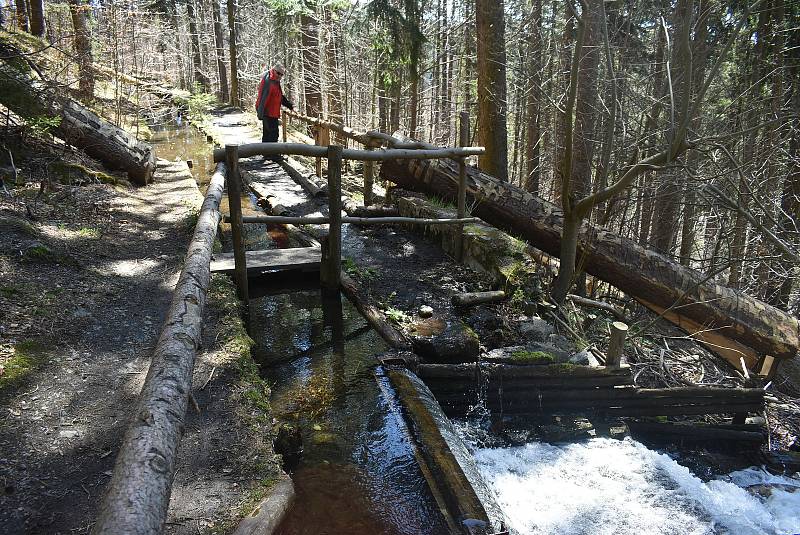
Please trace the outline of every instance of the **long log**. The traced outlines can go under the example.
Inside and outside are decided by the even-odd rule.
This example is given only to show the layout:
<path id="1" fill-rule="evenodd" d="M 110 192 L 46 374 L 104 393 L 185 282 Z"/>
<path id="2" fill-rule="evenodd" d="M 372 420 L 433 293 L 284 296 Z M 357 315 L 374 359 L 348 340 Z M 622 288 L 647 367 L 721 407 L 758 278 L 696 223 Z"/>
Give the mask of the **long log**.
<path id="1" fill-rule="evenodd" d="M 219 165 L 210 183 L 165 323 L 153 354 L 150 367 L 115 464 L 114 472 L 92 534 L 120 534 L 161 533 L 166 519 L 171 488 L 176 468 L 176 454 L 183 430 L 196 352 L 201 342 L 202 317 L 210 281 L 210 257 L 220 218 L 219 206 L 224 186 L 224 166 Z"/>
<path id="2" fill-rule="evenodd" d="M 362 225 L 405 224 L 439 225 L 450 225 L 477 222 L 478 218 L 448 219 L 434 219 L 403 217 L 355 217 L 343 216 L 341 222 L 345 223 L 358 224 Z M 330 216 L 286 216 L 256 215 L 254 216 L 243 216 L 242 221 L 246 223 L 269 224 L 293 224 L 297 225 L 310 224 L 330 224 Z M 228 222 L 228 217 L 226 216 L 225 222 Z"/>
<path id="3" fill-rule="evenodd" d="M 454 148 L 415 149 L 380 149 L 372 150 L 348 149 L 343 150 L 342 158 L 348 160 L 375 161 L 386 161 L 394 159 L 435 159 L 477 156 L 484 153 L 484 147 L 456 147 Z M 239 145 L 239 154 L 241 158 L 257 156 L 257 155 L 272 156 L 287 154 L 314 157 L 327 157 L 327 146 L 308 145 L 301 143 L 252 143 Z M 213 153 L 215 163 L 224 161 L 224 149 L 215 149 Z"/>
<path id="4" fill-rule="evenodd" d="M 342 291 L 345 295 L 354 305 L 370 324 L 392 348 L 404 350 L 410 350 L 411 346 L 410 342 L 384 318 L 383 314 L 374 306 L 370 303 L 366 297 L 362 296 L 355 282 L 346 273 L 342 272 L 340 276 L 340 286 Z"/>
<path id="5" fill-rule="evenodd" d="M 765 435 L 760 430 L 745 430 L 739 429 L 735 426 L 721 426 L 717 427 L 704 425 L 689 425 L 674 423 L 627 421 L 627 425 L 635 437 L 656 435 L 665 436 L 691 441 L 731 441 L 765 443 Z"/>
<path id="6" fill-rule="evenodd" d="M 284 170 L 289 174 L 292 179 L 303 187 L 312 197 L 323 196 L 327 196 L 327 189 L 319 185 L 309 177 L 306 176 L 296 168 L 291 159 L 278 162 Z"/>
<path id="7" fill-rule="evenodd" d="M 488 291 L 480 292 L 462 293 L 453 295 L 451 299 L 454 306 L 467 307 L 479 304 L 499 302 L 505 299 L 506 295 L 504 291 L 499 290 L 497 291 Z"/>
<path id="8" fill-rule="evenodd" d="M 780 358 L 794 357 L 800 344 L 800 326 L 798 320 L 779 310 L 742 292 L 709 282 L 701 273 L 681 265 L 658 253 L 644 248 L 632 241 L 599 227 L 584 225 L 579 233 L 578 258 L 584 258 L 586 272 L 612 284 L 627 293 L 662 309 L 671 308 L 681 315 L 751 350 L 745 356 L 749 367 L 753 368 L 761 355 L 770 355 Z M 563 227 L 563 214 L 557 207 L 519 188 L 469 167 L 467 175 L 467 192 L 474 207 L 472 213 L 493 225 L 527 239 L 531 244 L 554 256 L 560 253 L 560 238 Z M 383 177 L 405 188 L 421 191 L 455 203 L 458 189 L 458 174 L 456 164 L 447 160 L 436 163 L 413 160 L 384 162 L 380 171 Z M 738 367 L 739 351 L 735 349 L 724 357 Z"/>
<path id="9" fill-rule="evenodd" d="M 81 149 L 104 164 L 108 169 L 126 171 L 130 181 L 137 185 L 145 185 L 150 182 L 156 163 L 155 153 L 150 145 L 140 141 L 127 132 L 106 121 L 79 103 L 69 98 L 66 92 L 54 85 L 35 78 L 27 63 L 22 58 L 22 53 L 5 40 L 0 42 L 0 57 L 9 58 L 0 60 L 0 103 L 24 119 L 59 118 L 51 132 L 71 145 Z"/>
<path id="10" fill-rule="evenodd" d="M 438 490 L 437 494 L 443 497 L 451 524 L 451 533 L 469 535 L 488 535 L 494 532 L 483 504 L 443 435 L 444 430 L 440 428 L 440 422 L 449 422 L 436 402 L 430 405 L 423 400 L 433 398 L 425 385 L 418 380 L 414 380 L 412 372 L 406 370 L 394 369 L 390 367 L 386 372 L 404 410 L 403 415 L 414 433 L 427 469 L 423 471 L 432 488 Z M 438 417 L 435 412 L 441 413 Z"/>

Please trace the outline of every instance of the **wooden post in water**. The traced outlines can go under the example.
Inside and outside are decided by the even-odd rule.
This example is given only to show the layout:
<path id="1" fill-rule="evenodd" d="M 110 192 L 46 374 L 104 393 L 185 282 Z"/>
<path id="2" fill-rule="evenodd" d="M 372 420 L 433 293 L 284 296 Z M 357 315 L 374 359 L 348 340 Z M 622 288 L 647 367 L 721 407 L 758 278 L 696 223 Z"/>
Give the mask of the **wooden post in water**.
<path id="1" fill-rule="evenodd" d="M 324 291 L 339 292 L 341 273 L 341 231 L 342 219 L 341 212 L 342 208 L 341 191 L 342 146 L 332 145 L 328 147 L 328 184 L 329 214 L 330 220 L 327 241 L 325 245 L 327 254 L 323 254 L 323 261 L 321 267 L 321 284 Z"/>
<path id="2" fill-rule="evenodd" d="M 459 158 L 459 183 L 457 205 L 457 218 L 464 218 L 466 213 L 466 163 L 464 158 Z M 466 111 L 462 111 L 459 116 L 460 146 L 465 147 L 469 145 L 469 113 Z M 460 263 L 463 259 L 463 224 L 458 227 L 458 235 L 456 245 L 456 258 Z"/>
<path id="3" fill-rule="evenodd" d="M 243 227 L 241 205 L 241 183 L 238 166 L 238 145 L 226 145 L 225 149 L 226 157 L 226 166 L 227 172 L 226 177 L 228 192 L 228 201 L 231 220 L 231 228 L 233 240 L 235 268 L 235 279 L 238 295 L 245 305 L 245 311 L 249 310 L 247 306 L 249 298 L 246 262 L 243 234 Z"/>
<path id="4" fill-rule="evenodd" d="M 610 329 L 610 338 L 608 351 L 606 357 L 606 367 L 619 367 L 620 365 L 623 348 L 628 329 L 627 323 L 619 322 L 612 322 Z"/>

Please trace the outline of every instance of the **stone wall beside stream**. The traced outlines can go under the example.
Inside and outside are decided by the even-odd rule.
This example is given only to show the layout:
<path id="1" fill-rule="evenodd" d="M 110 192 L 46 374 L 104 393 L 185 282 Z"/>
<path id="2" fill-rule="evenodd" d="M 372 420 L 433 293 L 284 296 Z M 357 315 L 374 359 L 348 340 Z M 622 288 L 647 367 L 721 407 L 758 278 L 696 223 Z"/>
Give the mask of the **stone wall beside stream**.
<path id="1" fill-rule="evenodd" d="M 490 225 L 481 222 L 464 225 L 464 264 L 479 272 L 487 274 L 492 277 L 498 286 L 506 286 L 514 277 L 522 266 L 534 270 L 534 261 L 527 251 L 529 245 Z M 436 206 L 426 198 L 404 190 L 394 189 L 392 193 L 392 198 L 398 207 L 401 216 L 423 218 L 456 218 L 456 210 Z M 455 256 L 457 237 L 460 230 L 457 225 L 409 225 L 416 232 L 421 232 L 426 236 L 435 240 L 448 255 Z"/>

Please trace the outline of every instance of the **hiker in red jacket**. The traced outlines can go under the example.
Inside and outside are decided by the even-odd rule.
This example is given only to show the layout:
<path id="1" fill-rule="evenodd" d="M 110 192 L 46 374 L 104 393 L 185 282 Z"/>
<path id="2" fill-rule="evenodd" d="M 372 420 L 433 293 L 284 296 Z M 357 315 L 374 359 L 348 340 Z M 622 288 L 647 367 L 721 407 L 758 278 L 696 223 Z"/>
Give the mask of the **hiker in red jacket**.
<path id="1" fill-rule="evenodd" d="M 256 106 L 258 118 L 263 121 L 263 127 L 262 142 L 277 142 L 278 138 L 280 110 L 281 105 L 293 110 L 293 105 L 283 94 L 280 83 L 286 69 L 280 63 L 274 66 L 263 76 L 259 85 Z"/>

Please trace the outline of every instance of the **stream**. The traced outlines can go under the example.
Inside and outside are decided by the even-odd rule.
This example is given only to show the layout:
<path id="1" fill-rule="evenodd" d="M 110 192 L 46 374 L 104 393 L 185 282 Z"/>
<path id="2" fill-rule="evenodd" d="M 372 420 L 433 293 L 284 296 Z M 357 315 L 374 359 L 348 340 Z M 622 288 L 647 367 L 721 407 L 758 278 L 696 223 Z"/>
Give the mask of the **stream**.
<path id="1" fill-rule="evenodd" d="M 283 293 L 266 281 L 255 281 L 251 288 L 251 335 L 256 343 L 252 351 L 271 387 L 273 413 L 276 419 L 299 431 L 303 454 L 286 462 L 298 495 L 277 534 L 444 534 L 448 530 L 416 461 L 414 440 L 400 414 L 391 385 L 374 358 L 387 349 L 384 343 L 346 299 L 322 299 L 318 288 Z M 572 534 L 799 534 L 800 526 L 800 480 L 775 476 L 753 467 L 715 475 L 695 473 L 684 465 L 693 465 L 647 447 L 629 438 L 619 440 L 600 438 L 568 443 L 530 442 L 510 447 L 486 438 L 480 419 L 455 422 L 460 439 L 468 444 L 479 472 L 511 533 Z M 208 182 L 213 166 L 210 145 L 191 126 L 174 124 L 152 128 L 159 158 L 193 160 L 193 172 L 200 185 Z M 278 227 L 247 225 L 247 249 L 299 246 Z M 357 257 L 364 244 L 356 231 L 346 228 L 344 239 L 351 254 Z M 252 195 L 242 200 L 244 214 L 261 213 Z M 314 287 L 314 281 L 305 280 L 294 287 Z M 228 212 L 225 197 L 222 210 Z"/>
<path id="2" fill-rule="evenodd" d="M 506 448 L 476 448 L 474 454 L 480 471 L 505 515 L 508 527 L 517 533 L 569 534 L 734 534 L 739 535 L 772 534 L 795 534 L 800 532 L 800 489 L 800 480 L 773 475 L 754 467 L 736 471 L 708 480 L 703 480 L 667 454 L 657 452 L 629 438 L 621 440 L 598 438 L 578 443 L 552 444 L 537 442 Z"/>

